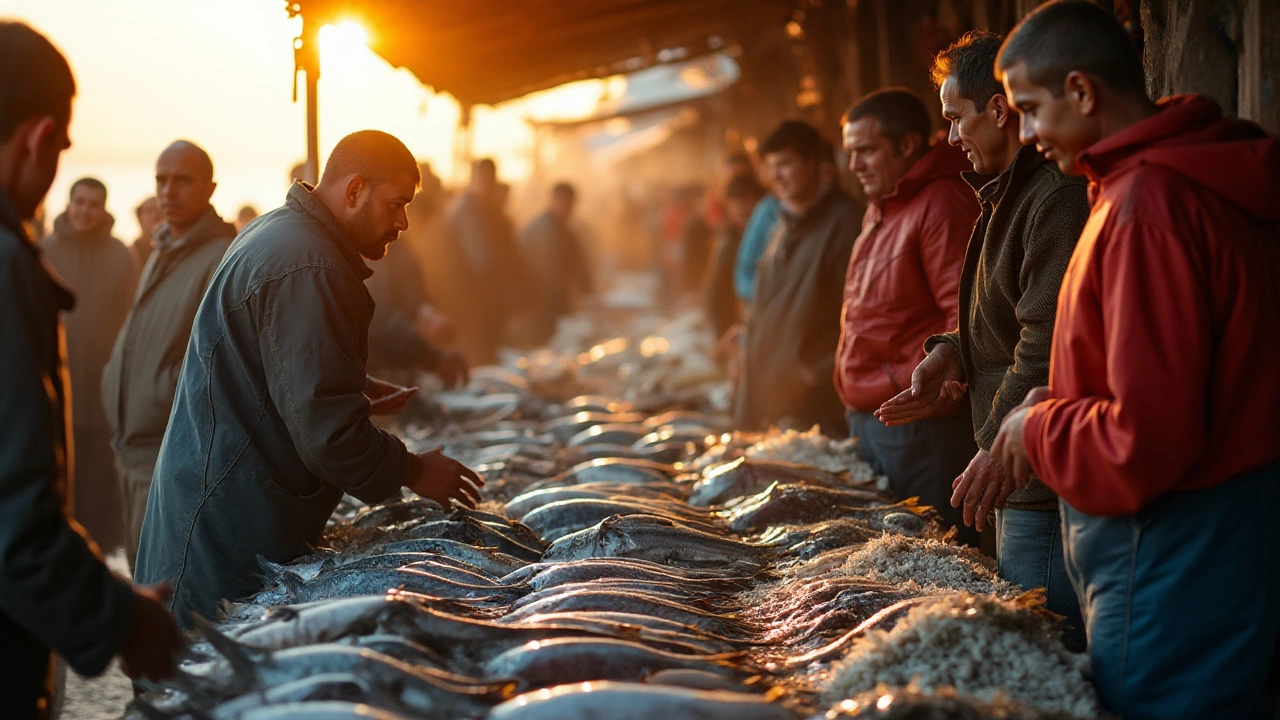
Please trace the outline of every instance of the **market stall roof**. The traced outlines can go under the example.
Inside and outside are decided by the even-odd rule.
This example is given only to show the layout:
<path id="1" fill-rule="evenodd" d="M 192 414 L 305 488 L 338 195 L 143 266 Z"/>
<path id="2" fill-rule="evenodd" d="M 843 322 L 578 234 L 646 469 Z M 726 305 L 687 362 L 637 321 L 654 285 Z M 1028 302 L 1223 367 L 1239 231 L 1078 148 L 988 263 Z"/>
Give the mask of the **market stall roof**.
<path id="1" fill-rule="evenodd" d="M 293 0 L 306 22 L 317 25 L 355 21 L 367 31 L 369 48 L 394 65 L 406 67 L 424 84 L 456 96 L 464 105 L 493 104 L 571 81 L 633 71 L 659 63 L 691 58 L 743 43 L 759 33 L 781 32 L 797 5 L 793 0 Z"/>

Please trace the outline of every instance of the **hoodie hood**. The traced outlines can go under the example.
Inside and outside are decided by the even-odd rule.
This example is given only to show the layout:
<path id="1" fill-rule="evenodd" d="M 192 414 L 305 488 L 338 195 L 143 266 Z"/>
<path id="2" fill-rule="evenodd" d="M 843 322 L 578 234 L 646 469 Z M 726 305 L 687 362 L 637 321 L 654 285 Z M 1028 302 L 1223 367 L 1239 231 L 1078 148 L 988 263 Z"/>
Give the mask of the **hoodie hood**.
<path id="1" fill-rule="evenodd" d="M 1194 94 L 1167 98 L 1159 102 L 1160 112 L 1095 144 L 1082 153 L 1080 162 L 1094 183 L 1109 175 L 1143 164 L 1159 165 L 1224 198 L 1259 220 L 1270 222 L 1280 221 L 1280 144 L 1255 123 L 1223 117 L 1220 106 L 1211 99 Z"/>
<path id="2" fill-rule="evenodd" d="M 115 220 L 111 213 L 106 213 L 104 221 L 88 232 L 83 233 L 73 228 L 65 211 L 56 217 L 53 223 L 53 235 L 72 241 L 80 241 L 103 240 L 111 237 L 111 232 L 114 226 Z"/>
<path id="3" fill-rule="evenodd" d="M 908 171 L 899 181 L 893 192 L 882 198 L 882 203 L 909 202 L 922 188 L 938 179 L 961 177 L 962 173 L 972 172 L 972 165 L 962 149 L 950 145 L 943 139 L 938 139 L 932 146 Z"/>

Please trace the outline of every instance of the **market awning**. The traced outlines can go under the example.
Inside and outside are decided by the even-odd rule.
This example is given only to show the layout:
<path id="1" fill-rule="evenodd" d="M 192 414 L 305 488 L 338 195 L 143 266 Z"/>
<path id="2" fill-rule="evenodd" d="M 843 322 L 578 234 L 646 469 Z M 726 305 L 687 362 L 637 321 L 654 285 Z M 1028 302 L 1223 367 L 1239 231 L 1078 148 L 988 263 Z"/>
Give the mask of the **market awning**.
<path id="1" fill-rule="evenodd" d="M 695 57 L 747 42 L 760 33 L 781 32 L 796 6 L 793 0 L 520 0 L 295 0 L 296 7 L 311 27 L 347 21 L 357 22 L 367 31 L 369 48 L 392 64 L 409 69 L 424 84 L 453 95 L 464 105 L 493 104 L 571 81 L 633 71 L 656 64 Z"/>

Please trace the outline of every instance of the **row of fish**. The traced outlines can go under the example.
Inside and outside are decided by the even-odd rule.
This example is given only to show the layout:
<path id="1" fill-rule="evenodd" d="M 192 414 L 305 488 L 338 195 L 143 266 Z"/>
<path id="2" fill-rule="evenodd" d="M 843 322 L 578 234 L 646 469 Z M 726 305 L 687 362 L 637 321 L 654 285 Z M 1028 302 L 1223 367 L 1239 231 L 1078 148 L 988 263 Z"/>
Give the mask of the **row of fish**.
<path id="1" fill-rule="evenodd" d="M 799 570 L 839 565 L 845 554 L 886 533 L 947 543 L 930 509 L 888 496 L 878 480 L 848 456 L 851 446 L 810 433 L 763 436 L 732 432 L 720 415 L 659 407 L 598 395 L 553 402 L 542 399 L 521 372 L 481 368 L 466 391 L 437 395 L 403 436 L 412 448 L 440 447 L 486 475 L 485 501 L 477 509 L 445 508 L 413 495 L 369 507 L 347 497 L 313 554 L 283 565 L 260 558 L 263 590 L 226 606 L 218 619 L 201 620 L 177 679 L 148 689 L 131 707 L 129 717 L 180 719 L 491 718 L 501 720 L 556 718 L 724 718 L 889 717 L 885 713 L 942 707 L 931 694 L 897 694 L 895 702 L 834 703 L 824 695 L 824 675 L 849 649 L 937 596 L 936 589 L 854 575 Z M 808 464 L 787 463 L 786 446 L 794 441 Z M 983 707 L 952 698 L 956 708 Z M 809 462 L 815 451 L 827 461 Z"/>

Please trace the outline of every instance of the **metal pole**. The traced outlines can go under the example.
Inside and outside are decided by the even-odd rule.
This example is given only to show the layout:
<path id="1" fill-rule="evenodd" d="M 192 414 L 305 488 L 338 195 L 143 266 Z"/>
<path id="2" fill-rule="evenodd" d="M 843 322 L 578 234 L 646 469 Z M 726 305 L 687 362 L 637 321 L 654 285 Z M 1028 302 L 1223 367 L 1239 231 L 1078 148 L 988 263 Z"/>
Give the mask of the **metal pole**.
<path id="1" fill-rule="evenodd" d="M 320 74 L 320 60 L 318 36 L 318 28 L 303 15 L 302 48 L 303 67 L 306 77 L 306 115 L 307 131 L 306 160 L 304 172 L 306 182 L 313 184 L 318 183 L 320 162 L 318 144 L 318 82 Z"/>

